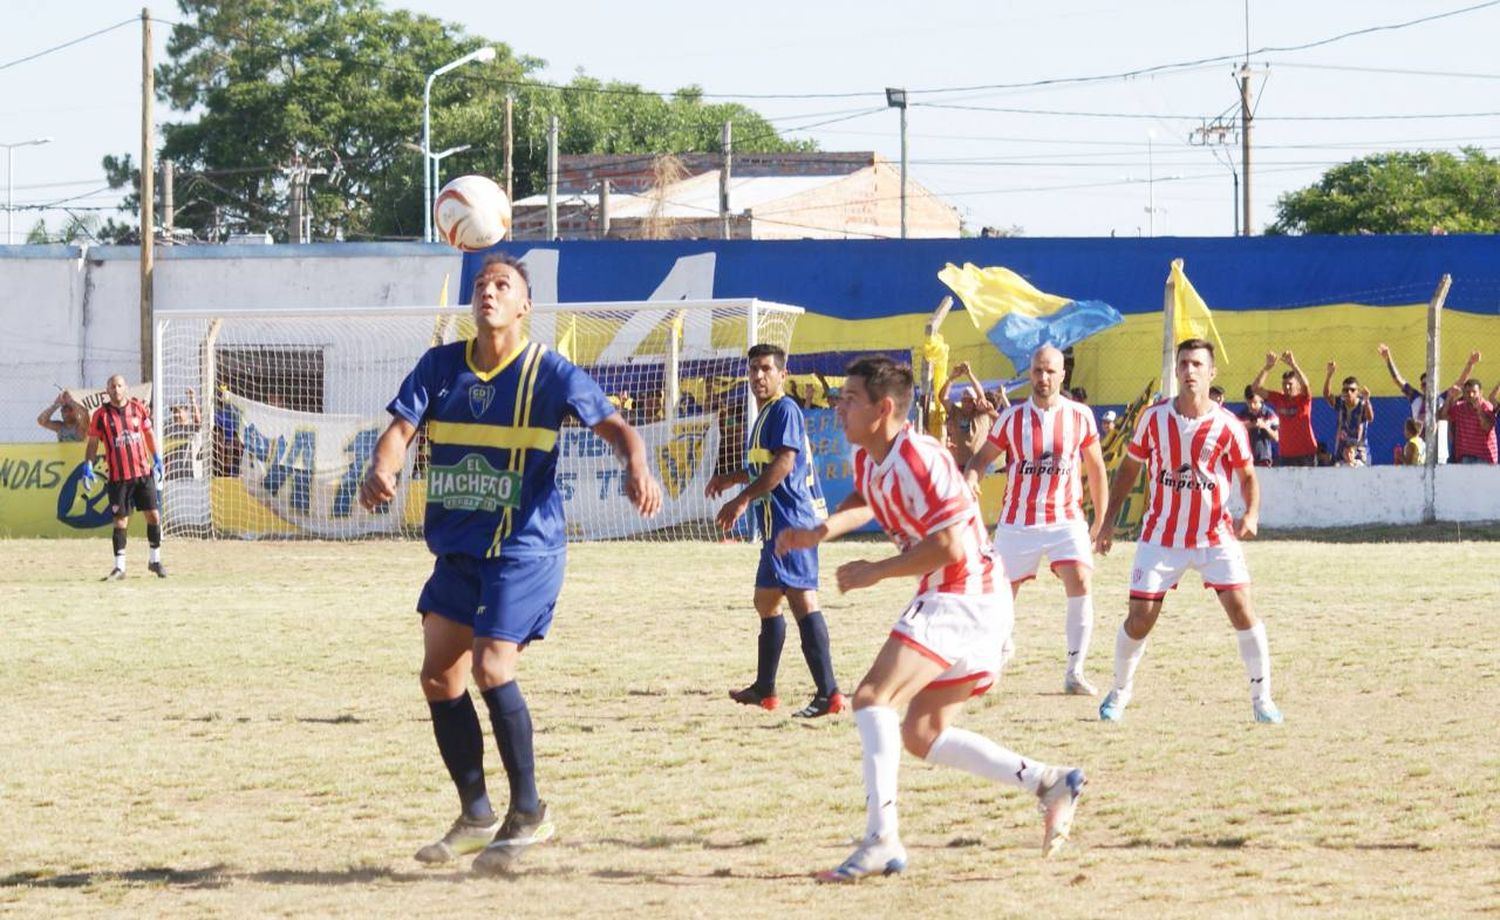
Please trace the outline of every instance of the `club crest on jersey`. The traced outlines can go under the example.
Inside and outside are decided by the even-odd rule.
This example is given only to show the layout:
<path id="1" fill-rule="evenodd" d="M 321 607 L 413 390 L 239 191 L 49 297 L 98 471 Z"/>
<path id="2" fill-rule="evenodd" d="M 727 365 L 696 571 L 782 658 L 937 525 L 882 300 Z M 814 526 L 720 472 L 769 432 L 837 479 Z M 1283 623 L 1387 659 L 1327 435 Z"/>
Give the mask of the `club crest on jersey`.
<path id="1" fill-rule="evenodd" d="M 492 403 L 495 395 L 495 389 L 492 385 L 480 384 L 474 384 L 468 389 L 469 405 L 473 418 L 481 419 Z"/>

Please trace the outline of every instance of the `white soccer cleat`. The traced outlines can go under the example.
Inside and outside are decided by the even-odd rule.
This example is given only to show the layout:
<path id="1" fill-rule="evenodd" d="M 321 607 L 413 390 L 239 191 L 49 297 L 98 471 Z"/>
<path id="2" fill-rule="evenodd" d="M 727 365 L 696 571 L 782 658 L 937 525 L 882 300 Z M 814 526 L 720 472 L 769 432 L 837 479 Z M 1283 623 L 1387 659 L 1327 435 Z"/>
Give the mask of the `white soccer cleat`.
<path id="1" fill-rule="evenodd" d="M 1277 706 L 1269 699 L 1253 701 L 1254 721 L 1258 723 L 1279 724 L 1283 723 L 1283 715 Z"/>
<path id="2" fill-rule="evenodd" d="M 1114 689 L 1109 692 L 1101 703 L 1099 709 L 1100 721 L 1115 722 L 1123 721 L 1124 711 L 1130 699 L 1130 695 L 1122 690 Z"/>
<path id="3" fill-rule="evenodd" d="M 1068 695 L 1073 695 L 1094 697 L 1098 695 L 1098 690 L 1080 673 L 1070 673 L 1065 676 L 1064 691 Z"/>
<path id="4" fill-rule="evenodd" d="M 483 850 L 494 838 L 501 825 L 500 819 L 494 816 L 487 822 L 475 822 L 461 815 L 442 838 L 419 849 L 414 856 L 418 861 L 427 864 L 441 864 L 451 862 L 462 856 Z"/>
<path id="5" fill-rule="evenodd" d="M 1043 816 L 1044 824 L 1043 857 L 1050 857 L 1060 850 L 1068 840 L 1076 805 L 1087 782 L 1083 769 L 1053 766 L 1046 770 L 1038 787 L 1039 809 Z"/>
<path id="6" fill-rule="evenodd" d="M 897 838 L 868 838 L 847 859 L 836 868 L 816 873 L 815 878 L 821 883 L 846 883 L 853 882 L 870 875 L 891 875 L 899 873 L 905 869 L 907 864 L 907 853 Z"/>

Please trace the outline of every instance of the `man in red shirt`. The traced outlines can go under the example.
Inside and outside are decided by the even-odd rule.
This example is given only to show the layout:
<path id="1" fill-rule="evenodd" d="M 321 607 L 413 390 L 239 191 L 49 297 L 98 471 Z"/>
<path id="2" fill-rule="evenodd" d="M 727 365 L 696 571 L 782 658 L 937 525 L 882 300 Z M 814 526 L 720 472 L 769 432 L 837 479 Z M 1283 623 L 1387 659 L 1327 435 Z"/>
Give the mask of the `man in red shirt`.
<path id="1" fill-rule="evenodd" d="M 102 441 L 109 474 L 107 489 L 113 520 L 114 567 L 104 580 L 121 580 L 125 577 L 127 528 L 132 510 L 139 507 L 145 514 L 150 551 L 149 570 L 162 578 L 167 577 L 160 556 L 161 529 L 154 475 L 161 475 L 162 461 L 152 428 L 149 408 L 142 401 L 130 397 L 124 376 L 114 374 L 107 383 L 108 401 L 94 412 L 90 425 L 83 466 L 84 485 L 91 486 L 94 478 L 93 465 Z"/>
<path id="2" fill-rule="evenodd" d="M 1213 588 L 1234 629 L 1249 682 L 1254 721 L 1279 724 L 1283 718 L 1271 695 L 1270 661 L 1264 624 L 1255 616 L 1249 593 L 1250 577 L 1241 542 L 1257 535 L 1260 495 L 1246 430 L 1231 413 L 1208 398 L 1208 387 L 1217 374 L 1212 343 L 1197 338 L 1179 343 L 1175 357 L 1179 396 L 1158 402 L 1143 412 L 1112 485 L 1109 506 L 1096 537 L 1096 553 L 1106 555 L 1111 547 L 1115 521 L 1126 498 L 1134 488 L 1143 466 L 1148 470 L 1148 498 L 1130 584 L 1129 613 L 1116 638 L 1114 686 L 1099 708 L 1101 721 L 1120 721 L 1132 696 L 1134 676 L 1165 597 L 1190 567 L 1201 574 L 1205 588 Z M 1228 490 L 1237 478 L 1246 510 L 1238 526 L 1230 519 Z"/>
<path id="3" fill-rule="evenodd" d="M 1481 358 L 1480 352 L 1473 351 L 1462 375 L 1462 396 L 1457 382 L 1448 390 L 1445 403 L 1439 408 L 1438 417 L 1449 422 L 1453 430 L 1454 447 L 1453 462 L 1492 464 L 1497 463 L 1497 445 L 1495 429 L 1495 407 L 1483 397 L 1481 381 L 1467 376 Z"/>
<path id="4" fill-rule="evenodd" d="M 1277 361 L 1276 353 L 1267 353 L 1265 365 L 1256 376 L 1251 386 L 1277 414 L 1280 420 L 1280 466 L 1316 466 L 1317 444 L 1312 427 L 1310 385 L 1307 377 L 1297 364 L 1292 351 L 1282 352 L 1280 360 L 1290 368 L 1282 376 L 1282 390 L 1278 393 L 1267 390 L 1263 385 Z"/>

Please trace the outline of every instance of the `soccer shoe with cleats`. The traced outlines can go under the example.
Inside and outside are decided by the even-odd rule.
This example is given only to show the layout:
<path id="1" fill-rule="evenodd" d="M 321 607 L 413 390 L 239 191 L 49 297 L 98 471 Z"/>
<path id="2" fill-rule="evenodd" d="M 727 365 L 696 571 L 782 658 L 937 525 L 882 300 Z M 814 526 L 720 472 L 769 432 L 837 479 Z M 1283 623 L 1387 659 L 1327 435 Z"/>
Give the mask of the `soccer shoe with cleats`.
<path id="1" fill-rule="evenodd" d="M 1070 673 L 1065 676 L 1064 691 L 1065 695 L 1073 695 L 1094 697 L 1098 695 L 1098 690 L 1081 674 Z"/>
<path id="2" fill-rule="evenodd" d="M 124 569 L 115 568 L 110 571 L 110 573 L 100 580 L 105 581 L 117 581 L 124 580 L 126 576 Z"/>
<path id="3" fill-rule="evenodd" d="M 1043 857 L 1050 857 L 1060 850 L 1069 838 L 1074 812 L 1087 781 L 1083 769 L 1053 766 L 1047 769 L 1038 786 L 1039 809 L 1043 817 L 1044 824 Z"/>
<path id="4" fill-rule="evenodd" d="M 442 838 L 424 846 L 415 853 L 415 860 L 432 865 L 448 863 L 461 857 L 484 849 L 495 837 L 501 826 L 500 818 L 492 815 L 488 820 L 474 820 L 461 815 Z"/>
<path id="5" fill-rule="evenodd" d="M 534 814 L 511 809 L 494 838 L 475 859 L 472 868 L 473 873 L 484 875 L 505 875 L 514 871 L 522 856 L 531 846 L 544 842 L 552 837 L 555 831 L 555 826 L 550 819 L 546 803 L 542 801 Z"/>
<path id="6" fill-rule="evenodd" d="M 1280 710 L 1270 699 L 1253 702 L 1254 721 L 1258 723 L 1273 724 L 1282 724 L 1283 716 Z"/>
<path id="7" fill-rule="evenodd" d="M 1125 708 L 1129 701 L 1129 695 L 1115 688 L 1109 692 L 1101 703 L 1099 709 L 1099 717 L 1101 721 L 1112 722 L 1118 722 L 1123 720 Z"/>
<path id="8" fill-rule="evenodd" d="M 815 696 L 806 706 L 792 714 L 793 718 L 811 719 L 841 712 L 848 707 L 846 699 L 842 693 L 836 692 L 829 697 Z"/>
<path id="9" fill-rule="evenodd" d="M 152 562 L 148 564 L 148 570 L 153 573 L 159 578 L 166 578 L 167 574 L 163 564 L 159 562 Z"/>
<path id="10" fill-rule="evenodd" d="M 762 694 L 753 684 L 741 690 L 730 690 L 729 697 L 735 702 L 743 705 L 759 707 L 767 711 L 773 711 L 779 707 L 779 698 L 774 694 Z"/>
<path id="11" fill-rule="evenodd" d="M 817 881 L 825 883 L 850 883 L 870 875 L 892 875 L 902 872 L 907 866 L 907 852 L 897 839 L 868 838 L 842 863 L 833 869 L 820 872 L 815 875 Z"/>

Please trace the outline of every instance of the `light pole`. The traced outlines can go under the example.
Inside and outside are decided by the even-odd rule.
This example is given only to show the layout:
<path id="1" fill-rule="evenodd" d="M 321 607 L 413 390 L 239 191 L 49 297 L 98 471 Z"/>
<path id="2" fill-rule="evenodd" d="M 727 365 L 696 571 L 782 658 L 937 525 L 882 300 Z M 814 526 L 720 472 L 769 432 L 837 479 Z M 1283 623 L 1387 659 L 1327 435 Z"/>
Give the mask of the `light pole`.
<path id="1" fill-rule="evenodd" d="M 468 144 L 452 147 L 431 155 L 433 163 L 433 184 L 435 189 L 441 189 L 440 170 L 441 161 L 451 155 L 470 150 L 472 145 Z"/>
<path id="2" fill-rule="evenodd" d="M 468 63 L 476 61 L 483 62 L 492 61 L 496 56 L 496 49 L 492 46 L 486 46 L 444 65 L 433 72 L 427 78 L 424 87 L 422 145 L 424 172 L 424 242 L 432 242 L 433 175 L 436 168 L 431 152 L 430 105 L 430 93 L 432 85 L 436 78 Z"/>
<path id="3" fill-rule="evenodd" d="M 19 142 L 0 144 L 6 149 L 7 159 L 7 178 L 6 201 L 7 225 L 6 240 L 7 244 L 14 244 L 13 225 L 13 201 L 12 197 L 13 185 L 13 149 L 18 147 L 49 144 L 54 138 L 47 136 Z"/>
<path id="4" fill-rule="evenodd" d="M 908 235 L 908 225 L 907 208 L 908 194 L 907 91 L 903 88 L 894 88 L 888 87 L 885 91 L 888 107 L 900 109 L 900 142 L 901 146 L 900 177 L 900 237 L 905 240 Z"/>

